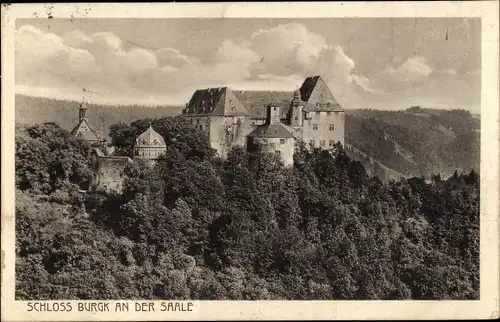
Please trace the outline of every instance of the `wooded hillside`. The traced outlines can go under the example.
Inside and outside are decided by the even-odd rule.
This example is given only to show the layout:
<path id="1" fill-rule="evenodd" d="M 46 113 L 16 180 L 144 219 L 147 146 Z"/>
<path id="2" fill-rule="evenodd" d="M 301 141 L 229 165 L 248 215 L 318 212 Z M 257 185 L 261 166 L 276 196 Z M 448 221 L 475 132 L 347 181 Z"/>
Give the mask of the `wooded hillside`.
<path id="1" fill-rule="evenodd" d="M 465 110 L 439 110 L 417 109 L 413 108 L 406 111 L 355 110 L 346 112 L 346 142 L 381 162 L 391 168 L 408 176 L 423 176 L 429 180 L 432 174 L 439 173 L 444 176 L 451 176 L 457 168 L 462 171 L 479 170 L 480 162 L 480 120 Z"/>
<path id="2" fill-rule="evenodd" d="M 170 147 L 166 156 L 151 169 L 138 162 L 126 169 L 125 191 L 118 195 L 89 195 L 85 202 L 85 213 L 77 189 L 92 179 L 86 163 L 89 147 L 53 123 L 18 128 L 16 140 L 16 300 L 67 299 L 159 299 L 242 300 L 293 299 L 300 300 L 367 299 L 479 299 L 479 177 L 474 171 L 464 174 L 456 173 L 446 181 L 436 176 L 432 185 L 415 178 L 383 185 L 378 179 L 368 177 L 362 166 L 347 157 L 341 146 L 336 146 L 331 154 L 321 150 L 309 151 L 298 145 L 294 168 L 285 168 L 277 156 L 248 153 L 238 148 L 233 149 L 226 161 L 215 158 L 206 138 L 179 117 L 156 120 L 156 125 L 166 137 Z M 147 121 L 141 120 L 131 125 L 116 126 L 113 136 L 122 140 L 122 149 L 127 150 L 128 134 L 138 131 Z"/>
<path id="3" fill-rule="evenodd" d="M 60 100 L 46 98 L 26 96 L 17 94 L 15 98 L 15 116 L 16 122 L 24 124 L 50 122 L 55 122 L 65 129 L 70 130 L 78 123 L 78 109 L 81 102 Z M 158 118 L 180 114 L 183 107 L 179 106 L 157 106 L 153 107 L 149 106 L 131 105 L 116 106 L 108 105 L 87 104 L 88 108 L 87 116 L 91 125 L 106 137 L 108 133 L 110 125 L 119 122 L 129 123 L 135 120 L 149 117 L 154 118 Z"/>

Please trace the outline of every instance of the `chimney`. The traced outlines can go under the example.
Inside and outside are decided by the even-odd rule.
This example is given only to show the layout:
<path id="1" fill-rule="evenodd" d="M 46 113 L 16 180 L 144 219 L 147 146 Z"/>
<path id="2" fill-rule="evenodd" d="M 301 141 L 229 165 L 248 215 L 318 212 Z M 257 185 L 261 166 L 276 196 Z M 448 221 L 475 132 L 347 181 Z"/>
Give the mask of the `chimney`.
<path id="1" fill-rule="evenodd" d="M 270 124 L 279 124 L 280 122 L 280 107 L 276 106 L 269 105 L 267 108 L 267 123 Z"/>

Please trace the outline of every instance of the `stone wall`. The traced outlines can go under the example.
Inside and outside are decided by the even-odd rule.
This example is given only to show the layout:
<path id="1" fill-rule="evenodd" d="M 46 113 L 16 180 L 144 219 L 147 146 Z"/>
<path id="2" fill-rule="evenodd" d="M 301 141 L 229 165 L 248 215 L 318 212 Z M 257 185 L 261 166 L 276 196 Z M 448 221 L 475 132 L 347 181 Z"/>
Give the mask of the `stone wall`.
<path id="1" fill-rule="evenodd" d="M 233 146 L 246 146 L 248 134 L 252 132 L 255 127 L 249 119 L 245 116 L 193 116 L 191 119 L 192 124 L 205 132 L 211 143 L 211 147 L 217 151 L 219 155 L 224 158 Z"/>
<path id="2" fill-rule="evenodd" d="M 124 179 L 125 177 L 124 172 L 125 168 L 129 163 L 133 162 L 130 158 L 126 157 L 98 157 L 98 165 L 96 171 L 96 183 L 95 188 L 97 191 L 109 193 L 122 193 L 124 186 Z"/>
<path id="3" fill-rule="evenodd" d="M 345 144 L 344 147 L 346 153 L 350 158 L 359 162 L 363 165 L 368 175 L 373 176 L 377 176 L 382 182 L 387 183 L 392 180 L 399 180 L 400 178 L 405 176 L 401 173 L 388 167 L 365 153 L 361 151 L 349 144 Z"/>

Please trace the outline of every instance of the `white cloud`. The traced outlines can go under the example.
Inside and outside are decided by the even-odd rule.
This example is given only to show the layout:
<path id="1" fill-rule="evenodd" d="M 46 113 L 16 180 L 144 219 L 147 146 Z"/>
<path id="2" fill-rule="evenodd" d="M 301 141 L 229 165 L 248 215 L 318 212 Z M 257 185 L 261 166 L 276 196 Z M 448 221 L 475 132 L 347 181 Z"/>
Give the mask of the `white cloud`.
<path id="1" fill-rule="evenodd" d="M 88 35 L 78 30 L 71 31 L 61 37 L 51 33 L 45 33 L 32 26 L 26 25 L 18 29 L 16 40 L 16 80 L 19 90 L 23 92 L 44 93 L 48 96 L 67 96 L 72 99 L 80 99 L 82 87 L 102 93 L 94 95 L 94 99 L 109 102 L 157 102 L 162 104 L 187 101 L 193 90 L 200 87 L 228 86 L 239 89 L 260 90 L 294 90 L 306 76 L 321 75 L 325 80 L 340 103 L 347 108 L 378 106 L 406 108 L 407 103 L 425 105 L 418 100 L 431 104 L 452 104 L 458 99 L 466 104 L 477 104 L 480 81 L 480 73 L 472 72 L 462 75 L 452 69 L 434 70 L 423 56 L 408 57 L 396 66 L 389 66 L 381 72 L 371 75 L 363 75 L 356 70 L 356 63 L 340 45 L 327 43 L 324 37 L 310 31 L 301 24 L 291 23 L 264 30 L 256 31 L 246 40 L 227 39 L 221 42 L 207 63 L 201 63 L 200 59 L 181 52 L 174 48 L 151 50 L 140 48 L 124 49 L 122 39 L 111 32 L 101 32 Z"/>
<path id="2" fill-rule="evenodd" d="M 427 63 L 425 58 L 417 56 L 409 58 L 404 62 L 397 67 L 398 68 L 389 67 L 381 73 L 387 74 L 391 77 L 396 81 L 403 82 L 409 82 L 420 81 L 428 77 L 432 71 L 432 69 Z"/>
<path id="3" fill-rule="evenodd" d="M 261 30 L 253 33 L 250 39 L 251 43 L 251 48 L 260 58 L 260 62 L 256 67 L 256 73 L 271 73 L 277 75 L 284 76 L 296 73 L 303 73 L 314 68 L 318 61 L 319 56 L 324 49 L 326 45 L 325 39 L 320 35 L 308 31 L 303 25 L 296 23 L 291 23 L 278 26 L 268 30 Z"/>
<path id="4" fill-rule="evenodd" d="M 199 63 L 196 59 L 182 54 L 177 50 L 172 48 L 163 48 L 157 51 L 156 50 L 156 55 L 159 66 L 163 67 L 166 66 L 176 68 L 180 68 L 186 65 Z"/>
<path id="5" fill-rule="evenodd" d="M 153 53 L 149 51 L 142 49 L 134 49 L 127 53 L 126 57 L 128 65 L 134 71 L 138 72 L 148 70 L 152 70 L 158 67 L 157 56 Z"/>

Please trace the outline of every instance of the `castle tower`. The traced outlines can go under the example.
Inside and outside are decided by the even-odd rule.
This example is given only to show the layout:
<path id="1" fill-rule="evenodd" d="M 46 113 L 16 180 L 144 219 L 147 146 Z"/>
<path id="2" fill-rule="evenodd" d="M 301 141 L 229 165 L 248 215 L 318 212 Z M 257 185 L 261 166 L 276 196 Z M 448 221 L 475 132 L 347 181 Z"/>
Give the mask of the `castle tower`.
<path id="1" fill-rule="evenodd" d="M 280 107 L 276 106 L 269 105 L 267 108 L 267 124 L 273 125 L 275 124 L 279 124 L 281 123 L 280 118 Z"/>
<path id="2" fill-rule="evenodd" d="M 85 102 L 86 101 L 82 101 L 79 108 L 79 120 L 80 122 L 85 119 L 86 119 L 87 107 L 87 106 Z"/>
<path id="3" fill-rule="evenodd" d="M 72 129 L 71 133 L 76 136 L 84 139 L 87 143 L 93 147 L 97 147 L 104 150 L 106 149 L 107 142 L 99 133 L 95 131 L 89 123 L 89 121 L 87 118 L 87 104 L 83 100 L 79 107 L 79 120 L 77 125 Z"/>
<path id="4" fill-rule="evenodd" d="M 301 99 L 301 95 L 299 90 L 297 89 L 294 93 L 294 97 L 291 103 L 290 125 L 293 127 L 299 127 L 303 125 L 303 112 L 304 104 Z"/>

